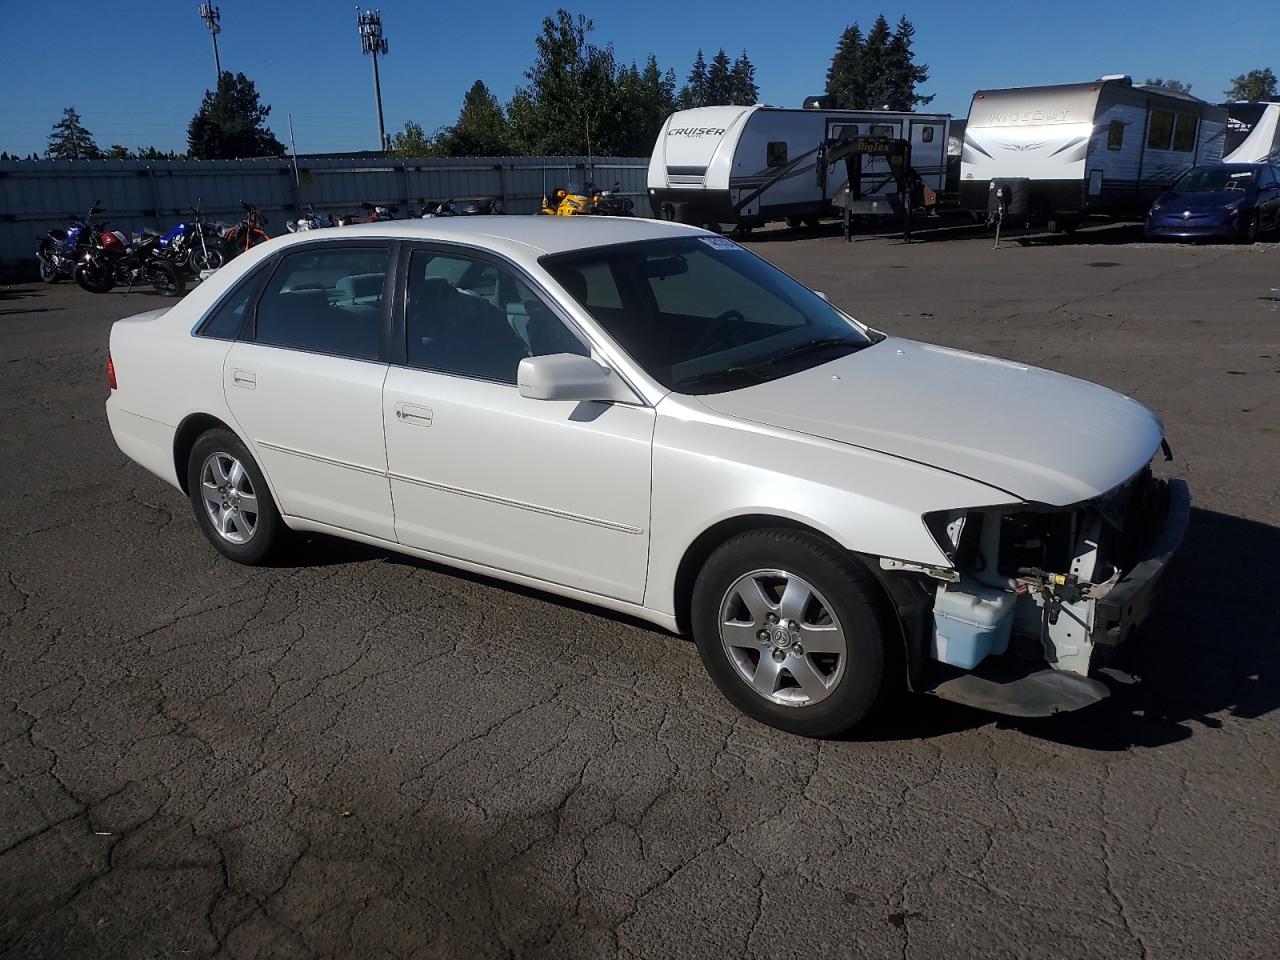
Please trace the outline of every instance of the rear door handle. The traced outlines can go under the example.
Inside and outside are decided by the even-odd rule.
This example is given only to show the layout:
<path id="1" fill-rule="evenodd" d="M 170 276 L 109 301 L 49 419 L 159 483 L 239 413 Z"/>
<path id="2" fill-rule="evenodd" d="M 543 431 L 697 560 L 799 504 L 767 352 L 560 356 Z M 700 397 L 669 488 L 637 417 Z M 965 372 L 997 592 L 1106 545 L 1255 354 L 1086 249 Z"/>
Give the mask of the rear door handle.
<path id="1" fill-rule="evenodd" d="M 233 383 L 237 386 L 248 389 L 256 389 L 256 376 L 255 372 L 236 368 L 233 372 Z"/>
<path id="2" fill-rule="evenodd" d="M 395 417 L 405 423 L 420 426 L 431 426 L 433 419 L 433 411 L 427 407 L 409 403 L 396 403 L 395 408 Z"/>

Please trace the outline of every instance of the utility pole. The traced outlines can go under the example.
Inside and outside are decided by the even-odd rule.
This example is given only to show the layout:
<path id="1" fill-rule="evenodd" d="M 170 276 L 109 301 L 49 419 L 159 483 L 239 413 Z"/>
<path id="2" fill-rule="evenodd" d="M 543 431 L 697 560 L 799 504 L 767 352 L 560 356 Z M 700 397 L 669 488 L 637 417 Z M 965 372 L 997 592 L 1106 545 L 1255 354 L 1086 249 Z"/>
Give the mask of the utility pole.
<path id="1" fill-rule="evenodd" d="M 211 35 L 215 62 L 216 77 L 214 90 L 216 94 L 221 75 L 221 71 L 217 37 L 221 30 L 220 23 L 220 8 L 209 3 L 200 3 L 199 8 L 199 15 L 204 21 Z"/>
<path id="2" fill-rule="evenodd" d="M 372 56 L 379 131 L 379 149 L 385 151 L 387 147 L 380 84 L 378 61 L 379 55 L 386 55 L 388 51 L 388 43 L 384 36 L 380 9 L 362 12 L 357 4 L 357 23 L 362 46 L 362 52 Z"/>

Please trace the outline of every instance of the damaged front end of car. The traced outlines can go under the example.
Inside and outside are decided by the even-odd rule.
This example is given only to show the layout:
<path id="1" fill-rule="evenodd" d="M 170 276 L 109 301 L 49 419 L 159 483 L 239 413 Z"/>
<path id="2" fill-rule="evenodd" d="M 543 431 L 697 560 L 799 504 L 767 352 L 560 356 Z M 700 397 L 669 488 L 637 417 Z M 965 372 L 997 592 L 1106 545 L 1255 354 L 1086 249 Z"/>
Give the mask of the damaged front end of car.
<path id="1" fill-rule="evenodd" d="M 886 580 L 896 572 L 915 576 L 918 595 L 932 594 L 917 610 L 915 646 L 920 654 L 913 673 L 913 688 L 995 712 L 1018 716 L 1044 716 L 1089 705 L 1108 695 L 1110 688 L 1096 677 L 1112 653 L 1144 621 L 1152 606 L 1166 568 L 1185 531 L 1190 515 L 1190 492 L 1185 481 L 1157 479 L 1149 465 L 1101 497 L 1064 507 L 1022 503 L 1003 508 L 946 511 L 925 516 L 923 521 L 952 565 L 928 569 L 892 560 L 879 561 Z"/>

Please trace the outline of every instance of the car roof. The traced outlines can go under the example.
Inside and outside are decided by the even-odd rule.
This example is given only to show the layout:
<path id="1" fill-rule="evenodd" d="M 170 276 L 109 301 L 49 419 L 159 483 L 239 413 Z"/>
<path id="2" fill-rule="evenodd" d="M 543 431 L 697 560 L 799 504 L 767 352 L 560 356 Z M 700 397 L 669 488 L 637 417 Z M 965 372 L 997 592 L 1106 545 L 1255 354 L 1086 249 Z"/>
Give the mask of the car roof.
<path id="1" fill-rule="evenodd" d="M 555 254 L 620 243 L 685 236 L 703 232 L 697 228 L 670 222 L 628 217 L 518 215 L 466 216 L 395 220 L 302 232 L 292 236 L 300 241 L 347 237 L 453 241 L 497 248 L 517 245 L 544 254 Z"/>

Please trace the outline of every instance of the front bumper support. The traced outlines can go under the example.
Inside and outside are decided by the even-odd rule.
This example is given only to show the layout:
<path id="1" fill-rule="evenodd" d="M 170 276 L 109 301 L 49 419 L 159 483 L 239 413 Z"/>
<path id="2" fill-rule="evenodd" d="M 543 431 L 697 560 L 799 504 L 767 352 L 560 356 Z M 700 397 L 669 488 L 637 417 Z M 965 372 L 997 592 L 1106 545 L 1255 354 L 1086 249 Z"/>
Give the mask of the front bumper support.
<path id="1" fill-rule="evenodd" d="M 1189 487 L 1184 480 L 1168 480 L 1168 506 L 1165 526 L 1146 557 L 1138 563 L 1107 593 L 1096 600 L 1092 642 L 1096 645 L 1116 645 L 1124 642 L 1147 617 L 1153 607 L 1170 560 L 1183 539 L 1190 519 L 1191 499 Z"/>

